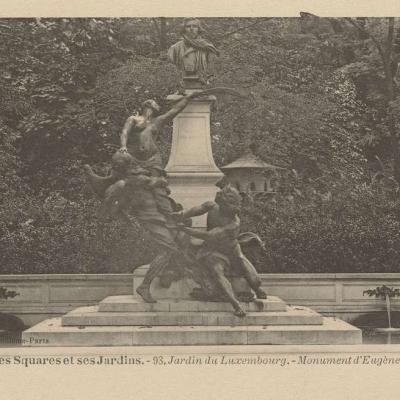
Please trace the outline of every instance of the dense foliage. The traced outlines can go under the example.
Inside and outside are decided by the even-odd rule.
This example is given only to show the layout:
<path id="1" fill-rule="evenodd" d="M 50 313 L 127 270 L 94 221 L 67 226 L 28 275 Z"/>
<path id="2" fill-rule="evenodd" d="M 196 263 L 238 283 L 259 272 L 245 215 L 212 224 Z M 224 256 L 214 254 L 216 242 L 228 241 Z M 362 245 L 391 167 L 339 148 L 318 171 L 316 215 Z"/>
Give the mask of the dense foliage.
<path id="1" fill-rule="evenodd" d="M 203 21 L 210 40 L 223 51 L 215 61 L 212 85 L 235 87 L 247 95 L 247 101 L 222 96 L 214 107 L 211 123 L 214 157 L 220 166 L 232 161 L 249 147 L 264 160 L 283 168 L 276 197 L 262 200 L 248 198 L 242 214 L 244 228 L 259 233 L 266 242 L 268 254 L 253 254 L 258 270 L 269 272 L 396 272 L 400 255 L 400 207 L 398 187 L 400 168 L 397 73 L 400 49 L 396 23 L 393 19 L 321 19 L 308 14 L 296 19 L 264 18 L 210 18 Z M 88 163 L 104 174 L 109 167 L 110 156 L 119 145 L 119 133 L 126 117 L 139 110 L 142 101 L 151 97 L 167 108 L 166 95 L 177 91 L 179 74 L 165 59 L 165 50 L 177 40 L 180 18 L 130 19 L 17 19 L 0 21 L 0 186 L 0 273 L 128 272 L 135 266 L 149 261 L 154 253 L 139 226 L 117 221 L 107 225 L 105 242 L 97 242 L 96 201 L 84 183 L 82 165 Z M 168 128 L 158 140 L 164 160 L 168 159 L 172 129 Z"/>

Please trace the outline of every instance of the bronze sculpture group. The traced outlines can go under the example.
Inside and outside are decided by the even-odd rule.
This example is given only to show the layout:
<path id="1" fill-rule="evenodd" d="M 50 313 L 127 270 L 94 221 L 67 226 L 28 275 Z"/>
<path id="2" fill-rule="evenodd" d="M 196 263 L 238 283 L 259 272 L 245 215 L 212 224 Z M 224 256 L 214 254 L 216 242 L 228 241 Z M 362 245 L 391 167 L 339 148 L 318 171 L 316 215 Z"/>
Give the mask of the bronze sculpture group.
<path id="1" fill-rule="evenodd" d="M 96 175 L 89 166 L 85 166 L 88 179 L 92 188 L 102 199 L 99 215 L 100 220 L 120 215 L 129 218 L 131 214 L 150 234 L 152 239 L 159 247 L 159 253 L 151 263 L 142 283 L 136 290 L 145 302 L 156 302 L 150 291 L 150 286 L 154 278 L 161 275 L 174 262 L 180 260 L 185 266 L 185 273 L 201 286 L 193 291 L 193 296 L 199 299 L 217 301 L 229 301 L 233 306 L 235 315 L 242 317 L 245 313 L 239 301 L 251 301 L 255 298 L 266 298 L 266 293 L 260 288 L 261 282 L 253 265 L 242 252 L 240 243 L 251 241 L 262 243 L 257 236 L 250 233 L 240 234 L 240 220 L 238 216 L 241 204 L 241 196 L 235 188 L 227 185 L 217 193 L 215 200 L 184 211 L 171 197 L 159 150 L 155 142 L 156 137 L 167 123 L 171 122 L 189 103 L 192 99 L 224 91 L 223 87 L 188 91 L 166 112 L 157 116 L 160 108 L 154 100 L 144 101 L 141 115 L 132 116 L 127 119 L 120 135 L 120 148 L 112 157 L 112 170 L 109 176 L 103 177 Z M 184 24 L 183 40 L 172 46 L 169 52 L 170 59 L 183 71 L 183 78 L 192 83 L 195 81 L 204 87 L 207 76 L 208 55 L 218 53 L 213 45 L 198 36 L 201 31 L 201 27 L 197 19 L 187 19 Z M 207 213 L 207 230 L 195 229 L 191 227 L 191 218 Z M 234 280 L 240 277 L 245 283 L 245 289 L 237 290 L 234 286 Z M 193 244 L 191 237 L 203 240 L 200 245 Z"/>

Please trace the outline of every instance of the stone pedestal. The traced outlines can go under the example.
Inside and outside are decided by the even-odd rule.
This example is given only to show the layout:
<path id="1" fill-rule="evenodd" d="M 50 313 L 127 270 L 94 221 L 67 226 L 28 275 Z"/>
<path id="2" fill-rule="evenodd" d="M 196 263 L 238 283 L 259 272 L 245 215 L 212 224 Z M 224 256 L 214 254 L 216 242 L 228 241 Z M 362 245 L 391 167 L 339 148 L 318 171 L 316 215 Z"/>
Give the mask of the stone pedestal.
<path id="1" fill-rule="evenodd" d="M 224 175 L 215 164 L 212 153 L 210 130 L 210 111 L 211 105 L 215 99 L 214 95 L 202 98 L 192 100 L 189 104 L 173 121 L 173 134 L 170 158 L 166 167 L 172 197 L 186 209 L 214 199 L 217 189 L 215 185 Z M 206 216 L 193 218 L 193 227 L 206 227 Z M 180 99 L 180 95 L 172 95 L 167 98 L 172 101 Z"/>
<path id="2" fill-rule="evenodd" d="M 77 308 L 60 318 L 49 319 L 23 332 L 22 338 L 25 346 L 135 346 L 176 345 L 209 345 L 290 344 L 361 344 L 361 330 L 342 321 L 324 317 L 306 307 L 289 307 L 279 298 L 271 296 L 267 299 L 241 304 L 247 313 L 246 317 L 240 318 L 233 315 L 231 304 L 221 302 L 207 302 L 184 300 L 162 300 L 151 305 L 131 296 L 113 296 L 105 299 L 97 306 Z"/>

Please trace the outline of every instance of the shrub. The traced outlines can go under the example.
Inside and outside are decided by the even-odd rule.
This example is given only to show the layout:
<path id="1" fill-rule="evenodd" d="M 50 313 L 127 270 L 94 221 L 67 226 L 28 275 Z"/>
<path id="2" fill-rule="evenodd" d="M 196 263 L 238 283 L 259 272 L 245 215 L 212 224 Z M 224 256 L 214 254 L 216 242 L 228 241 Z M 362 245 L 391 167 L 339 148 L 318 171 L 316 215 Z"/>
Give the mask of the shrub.
<path id="1" fill-rule="evenodd" d="M 243 217 L 245 229 L 258 231 L 266 243 L 271 261 L 265 256 L 257 259 L 257 267 L 261 272 L 300 273 L 306 272 L 319 273 L 382 272 L 397 272 L 400 255 L 400 200 L 379 188 L 360 185 L 351 190 L 341 190 L 330 196 L 316 193 L 308 196 L 289 196 L 277 195 L 275 201 L 255 204 L 251 207 L 246 207 Z"/>

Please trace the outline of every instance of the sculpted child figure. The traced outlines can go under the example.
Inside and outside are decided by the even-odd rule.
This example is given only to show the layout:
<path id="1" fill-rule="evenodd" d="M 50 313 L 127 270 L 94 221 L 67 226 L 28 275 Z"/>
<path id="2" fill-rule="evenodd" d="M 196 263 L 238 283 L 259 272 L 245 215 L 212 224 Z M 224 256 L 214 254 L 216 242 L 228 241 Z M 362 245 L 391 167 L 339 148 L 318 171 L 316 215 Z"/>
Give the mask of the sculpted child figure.
<path id="1" fill-rule="evenodd" d="M 240 220 L 238 215 L 241 204 L 241 197 L 239 193 L 234 187 L 227 185 L 216 194 L 215 201 L 206 202 L 199 206 L 174 214 L 177 219 L 185 219 L 196 216 L 207 214 L 207 230 L 204 231 L 188 227 L 182 224 L 178 224 L 179 228 L 184 232 L 194 237 L 205 240 L 196 255 L 198 263 L 204 265 L 210 275 L 218 283 L 219 288 L 232 305 L 235 310 L 234 314 L 241 317 L 246 315 L 235 295 L 231 282 L 227 277 L 236 271 L 236 275 L 244 277 L 250 287 L 254 292 L 257 298 L 266 299 L 266 294 L 261 288 L 261 281 L 253 265 L 242 252 L 240 245 Z M 244 234 L 245 236 L 259 239 L 256 235 Z"/>

